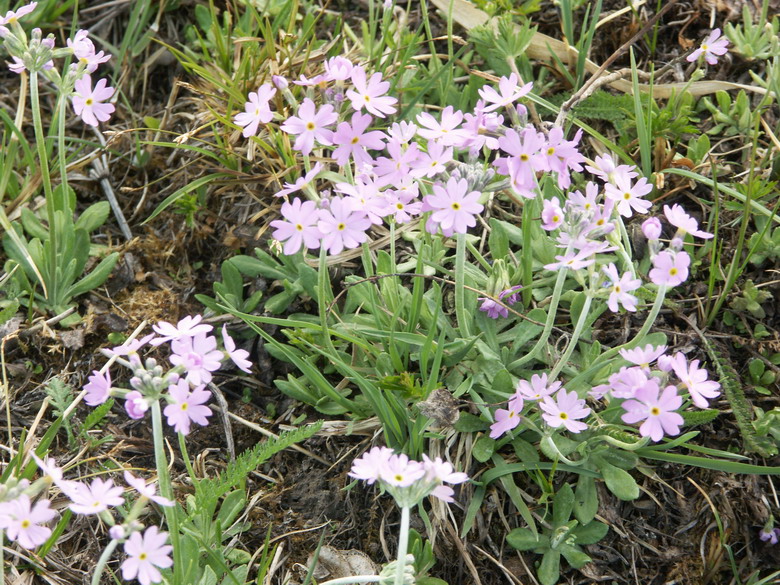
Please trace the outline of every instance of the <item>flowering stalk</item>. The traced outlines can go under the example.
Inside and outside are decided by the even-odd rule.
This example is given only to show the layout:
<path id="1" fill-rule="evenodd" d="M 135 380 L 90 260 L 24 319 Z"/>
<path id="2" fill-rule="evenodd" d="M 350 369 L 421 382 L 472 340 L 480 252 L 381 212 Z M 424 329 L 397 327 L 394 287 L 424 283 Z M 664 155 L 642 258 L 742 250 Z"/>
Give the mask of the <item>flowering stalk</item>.
<path id="1" fill-rule="evenodd" d="M 401 518 L 399 531 L 399 540 L 396 563 L 397 562 L 395 574 L 394 585 L 404 585 L 404 575 L 406 564 L 406 554 L 408 546 L 410 515 L 410 506 L 401 506 Z"/>
<path id="2" fill-rule="evenodd" d="M 585 301 L 582 308 L 577 322 L 566 349 L 548 376 L 552 379 L 556 379 L 558 375 L 567 362 L 573 351 L 578 341 L 589 315 L 589 311 L 593 298 L 589 291 L 587 291 Z"/>
<path id="3" fill-rule="evenodd" d="M 557 275 L 555 285 L 551 299 L 543 332 L 532 349 L 524 356 L 513 362 L 508 368 L 515 369 L 536 357 L 539 351 L 547 342 L 553 327 L 557 311 L 557 307 L 561 297 L 563 288 L 566 278 L 566 269 L 560 269 Z M 566 249 L 565 255 L 569 253 L 571 249 L 571 244 Z"/>
<path id="4" fill-rule="evenodd" d="M 465 307 L 465 264 L 466 234 L 458 232 L 456 240 L 457 244 L 456 248 L 455 271 L 455 296 L 456 314 L 457 320 L 463 336 L 467 338 L 471 335 L 471 323 L 470 316 Z"/>
<path id="5" fill-rule="evenodd" d="M 91 581 L 91 585 L 99 585 L 106 565 L 111 557 L 114 551 L 120 542 L 118 539 L 112 539 L 103 551 L 97 562 Z"/>
<path id="6" fill-rule="evenodd" d="M 162 496 L 175 502 L 165 454 L 162 421 L 162 415 L 159 400 L 155 400 L 151 405 L 155 459 L 158 477 L 160 493 Z M 179 543 L 178 510 L 176 505 L 163 508 L 170 536 L 170 540 L 173 547 L 174 566 L 174 582 L 180 582 L 177 578 L 179 572 L 183 566 L 181 556 L 181 550 Z"/>

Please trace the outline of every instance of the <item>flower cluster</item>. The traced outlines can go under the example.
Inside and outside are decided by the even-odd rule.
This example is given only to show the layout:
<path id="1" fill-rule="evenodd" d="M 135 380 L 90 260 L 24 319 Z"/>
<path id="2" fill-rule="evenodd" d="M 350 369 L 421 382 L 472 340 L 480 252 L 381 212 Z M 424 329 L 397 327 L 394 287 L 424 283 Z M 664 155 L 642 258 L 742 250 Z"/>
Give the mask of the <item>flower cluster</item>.
<path id="1" fill-rule="evenodd" d="M 25 549 L 32 550 L 44 544 L 52 535 L 51 523 L 58 515 L 45 495 L 51 485 L 55 485 L 68 500 L 68 507 L 73 513 L 86 516 L 96 515 L 110 527 L 109 534 L 114 541 L 123 542 L 127 557 L 121 567 L 124 579 L 136 579 L 143 585 L 162 582 L 160 570 L 173 566 L 170 554 L 173 547 L 165 544 L 168 535 L 164 532 L 159 532 L 156 526 L 145 527 L 138 519 L 150 501 L 162 506 L 173 506 L 172 501 L 157 494 L 155 485 L 125 471 L 124 479 L 132 489 L 127 500 L 133 501 L 121 522 L 116 522 L 111 510 L 126 503 L 125 488 L 114 484 L 114 480 L 97 478 L 88 483 L 64 478 L 64 471 L 50 458 L 43 460 L 32 454 L 33 458 L 42 472 L 42 477 L 34 482 L 23 479 L 10 478 L 4 485 L 0 501 L 0 528 L 11 542 L 15 542 Z"/>
<path id="2" fill-rule="evenodd" d="M 611 404 L 615 399 L 624 411 L 620 418 L 627 424 L 641 423 L 639 434 L 657 442 L 665 435 L 672 436 L 678 435 L 683 419 L 679 412 L 686 398 L 696 407 L 707 408 L 710 400 L 720 395 L 720 383 L 710 379 L 706 370 L 699 367 L 699 360 L 688 361 L 681 352 L 668 356 L 666 346 L 645 345 L 645 347 L 619 351 L 621 357 L 631 365 L 623 367 L 609 378 L 607 383 L 593 387 L 589 395 L 596 400 L 608 398 Z M 495 422 L 491 426 L 490 437 L 496 439 L 525 422 L 533 427 L 534 411 L 538 406 L 542 419 L 548 427 L 556 429 L 562 427 L 574 433 L 579 433 L 588 427 L 583 421 L 592 411 L 575 392 L 567 392 L 560 382 L 550 382 L 546 374 L 534 374 L 530 381 L 522 380 L 517 385 L 515 394 L 509 399 L 506 409 L 498 408 L 494 415 Z M 652 362 L 656 362 L 656 369 L 651 369 Z"/>
<path id="3" fill-rule="evenodd" d="M 224 326 L 222 330 L 223 349 L 217 349 L 218 340 L 209 333 L 214 329 L 211 325 L 203 323 L 200 315 L 184 317 L 175 325 L 163 321 L 153 326 L 154 333 L 109 350 L 103 350 L 110 356 L 116 356 L 118 362 L 132 370 L 133 374 L 129 381 L 132 390 L 113 388 L 110 373 L 94 371 L 84 387 L 86 403 L 93 406 L 103 403 L 111 396 L 123 397 L 127 415 L 134 419 L 142 419 L 153 403 L 161 400 L 167 404 L 163 411 L 168 423 L 177 432 L 187 435 L 193 422 L 202 426 L 207 425 L 211 410 L 205 405 L 210 395 L 205 386 L 211 382 L 214 372 L 221 368 L 225 360 L 230 360 L 243 371 L 250 372 L 251 363 L 247 360 L 248 352 L 238 348 Z M 173 367 L 167 371 L 152 357 L 142 361 L 137 351 L 146 345 L 159 346 L 167 343 L 171 346 L 169 360 Z"/>
<path id="4" fill-rule="evenodd" d="M 528 421 L 533 412 L 537 412 L 550 429 L 564 428 L 574 433 L 579 433 L 589 426 L 581 420 L 590 414 L 591 410 L 586 405 L 585 400 L 579 398 L 575 392 L 566 390 L 559 381 L 549 382 L 547 374 L 533 374 L 530 381 L 522 380 L 517 384 L 516 391 L 509 400 L 507 409 L 497 409 L 494 416 L 495 422 L 491 426 L 490 437 L 496 439 L 518 426 L 524 419 Z"/>
<path id="5" fill-rule="evenodd" d="M 366 481 L 370 486 L 376 482 L 394 497 L 400 507 L 412 507 L 430 494 L 446 502 L 453 502 L 454 489 L 442 483 L 459 484 L 468 480 L 467 474 L 454 471 L 453 465 L 438 457 L 432 460 L 424 454 L 422 462 L 411 460 L 404 454 L 395 454 L 392 449 L 385 447 L 375 447 L 354 461 L 349 475 L 356 479 Z"/>
<path id="6" fill-rule="evenodd" d="M 10 11 L 0 18 L 0 35 L 11 57 L 8 67 L 13 73 L 21 74 L 24 70 L 42 74 L 45 78 L 61 89 L 62 94 L 70 97 L 75 112 L 86 124 L 97 127 L 99 123 L 107 121 L 116 108 L 113 104 L 106 102 L 114 96 L 115 88 L 109 87 L 106 79 L 100 79 L 93 85 L 91 74 L 95 72 L 100 64 L 107 62 L 112 56 L 96 49 L 87 30 L 78 30 L 72 39 L 68 39 L 66 47 L 56 48 L 53 34 L 43 39 L 41 29 L 34 29 L 29 38 L 19 22 L 19 18 L 34 12 L 38 2 L 33 2 L 14 11 Z M 74 60 L 69 69 L 61 72 L 56 69 L 53 59 L 70 57 Z"/>

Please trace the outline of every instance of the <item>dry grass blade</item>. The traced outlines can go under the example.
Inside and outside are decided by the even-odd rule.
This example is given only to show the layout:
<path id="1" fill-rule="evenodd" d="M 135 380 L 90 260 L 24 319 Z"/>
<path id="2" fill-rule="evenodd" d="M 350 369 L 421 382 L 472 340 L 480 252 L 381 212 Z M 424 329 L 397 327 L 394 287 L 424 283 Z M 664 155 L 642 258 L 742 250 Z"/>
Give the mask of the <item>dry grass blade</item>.
<path id="1" fill-rule="evenodd" d="M 722 81 L 712 81 L 706 80 L 689 83 L 672 83 L 651 85 L 643 84 L 637 85 L 642 93 L 652 93 L 654 98 L 666 99 L 684 90 L 695 96 L 709 95 L 721 90 L 726 91 L 741 89 L 762 94 L 768 93 L 765 88 Z M 572 65 L 577 61 L 578 51 L 567 43 L 536 31 L 525 53 L 531 59 L 547 61 L 554 55 L 565 64 Z M 488 15 L 465 0 L 430 0 L 434 5 L 446 14 L 452 13 L 452 19 L 467 30 L 486 24 L 492 26 L 495 21 L 491 22 Z M 619 91 L 632 94 L 632 83 L 624 79 L 617 79 L 610 82 L 609 86 Z M 589 73 L 596 74 L 601 68 L 598 64 L 587 58 L 584 65 Z M 603 74 L 608 77 L 612 73 L 604 70 Z"/>

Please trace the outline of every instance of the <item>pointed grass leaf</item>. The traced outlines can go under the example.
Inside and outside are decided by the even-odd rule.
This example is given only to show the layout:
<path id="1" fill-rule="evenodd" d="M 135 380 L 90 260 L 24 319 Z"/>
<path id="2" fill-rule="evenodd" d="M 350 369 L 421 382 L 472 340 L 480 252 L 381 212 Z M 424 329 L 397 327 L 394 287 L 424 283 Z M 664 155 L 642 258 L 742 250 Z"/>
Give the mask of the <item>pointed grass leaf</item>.
<path id="1" fill-rule="evenodd" d="M 68 300 L 75 297 L 95 289 L 103 284 L 109 276 L 113 270 L 119 257 L 118 252 L 113 252 L 105 258 L 85 277 L 72 286 L 68 291 Z"/>

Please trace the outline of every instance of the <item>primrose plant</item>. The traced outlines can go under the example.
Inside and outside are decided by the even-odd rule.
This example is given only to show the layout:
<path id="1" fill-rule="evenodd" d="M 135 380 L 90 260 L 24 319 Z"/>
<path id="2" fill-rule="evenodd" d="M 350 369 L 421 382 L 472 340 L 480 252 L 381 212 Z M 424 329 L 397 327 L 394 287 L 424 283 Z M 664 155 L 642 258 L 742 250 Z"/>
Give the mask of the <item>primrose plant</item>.
<path id="1" fill-rule="evenodd" d="M 113 361 L 131 370 L 128 389 L 114 386 L 108 369 L 93 372 L 82 392 L 83 401 L 92 406 L 102 405 L 112 397 L 123 399 L 126 413 L 131 418 L 141 420 L 151 411 L 155 456 L 160 487 L 160 495 L 154 485 L 125 471 L 124 478 L 135 497 L 126 503 L 125 488 L 115 484 L 113 479 L 96 478 L 89 483 L 65 479 L 65 472 L 50 458 L 43 460 L 32 454 L 43 476 L 31 483 L 26 477 L 5 474 L 0 489 L 0 534 L 31 551 L 47 542 L 53 534 L 50 524 L 57 516 L 45 494 L 52 484 L 68 498 L 70 511 L 83 515 L 97 515 L 109 528 L 110 541 L 97 563 L 92 579 L 93 585 L 100 583 L 103 572 L 115 549 L 122 544 L 127 558 L 120 565 L 124 580 L 137 580 L 143 585 L 163 582 L 162 570 L 173 569 L 174 582 L 185 582 L 178 518 L 164 448 L 162 416 L 178 435 L 182 456 L 189 465 L 184 439 L 194 425 L 207 426 L 212 412 L 206 404 L 211 393 L 205 387 L 212 381 L 214 373 L 230 362 L 245 371 L 251 371 L 247 351 L 238 348 L 224 326 L 221 333 L 222 349 L 212 332 L 213 326 L 202 322 L 202 316 L 184 317 L 175 325 L 164 321 L 154 325 L 154 333 L 103 352 Z M 163 508 L 169 532 L 162 531 L 155 525 L 145 526 L 144 511 L 151 502 Z M 142 359 L 140 352 L 168 345 L 170 368 L 153 358 Z"/>
<path id="2" fill-rule="evenodd" d="M 7 163 L 0 173 L 0 199 L 4 198 L 19 152 L 19 137 L 24 135 L 23 123 L 29 75 L 29 91 L 36 150 L 46 205 L 43 219 L 27 209 L 22 212 L 21 224 L 10 222 L 4 213 L 0 212 L 0 221 L 5 232 L 3 244 L 9 260 L 5 268 L 11 274 L 18 289 L 27 291 L 27 295 L 20 295 L 24 303 L 30 298 L 35 305 L 47 311 L 61 312 L 70 307 L 73 298 L 102 284 L 111 272 L 119 255 L 115 253 L 109 254 L 87 275 L 82 277 L 90 255 L 89 234 L 106 220 L 109 210 L 108 202 L 98 202 L 86 210 L 74 222 L 75 194 L 66 181 L 68 152 L 64 141 L 68 102 L 86 125 L 96 127 L 110 118 L 116 107 L 108 101 L 114 97 L 115 91 L 104 78 L 92 82 L 99 66 L 109 60 L 111 56 L 96 49 L 87 30 L 80 30 L 62 47 L 56 47 L 54 35 L 44 37 L 40 29 L 34 29 L 28 34 L 19 21 L 34 12 L 38 3 L 34 2 L 0 16 L 0 37 L 11 59 L 7 67 L 20 77 L 20 94 L 14 132 L 7 132 L 8 142 L 2 146 Z M 50 134 L 56 135 L 56 167 L 59 172 L 58 182 L 53 176 L 47 151 L 47 135 L 43 126 L 39 90 L 42 82 L 54 88 L 57 96 L 55 110 L 56 127 Z M 71 64 L 58 68 L 57 61 L 64 59 Z"/>
<path id="3" fill-rule="evenodd" d="M 679 435 L 687 420 L 709 416 L 690 409 L 705 409 L 720 393 L 720 386 L 699 363 L 678 352 L 669 354 L 663 340 L 650 332 L 668 293 L 685 282 L 695 265 L 692 251 L 712 238 L 680 204 L 664 205 L 662 217 L 651 217 L 653 183 L 633 166 L 604 153 L 590 160 L 580 152 L 581 130 L 568 138 L 565 126 L 533 126 L 524 100 L 533 87 L 514 73 L 480 89 L 477 104 L 470 112 L 447 106 L 436 112 L 422 111 L 412 120 L 395 120 L 400 104 L 383 75 L 339 56 L 326 60 L 322 73 L 292 81 L 276 76 L 251 93 L 243 111 L 232 118 L 246 139 L 270 141 L 300 154 L 304 170 L 299 178 L 280 187 L 281 218 L 271 223 L 284 256 L 320 251 L 320 279 L 325 278 L 325 258 L 363 247 L 366 272 L 379 273 L 369 262 L 371 235 L 389 229 L 390 263 L 395 262 L 394 242 L 399 231 L 410 231 L 418 256 L 454 241 L 454 299 L 457 334 L 467 346 L 458 356 L 459 367 L 447 384 L 467 391 L 489 423 L 489 436 L 480 438 L 486 460 L 504 444 L 535 444 L 548 458 L 604 476 L 608 488 L 624 500 L 638 497 L 638 486 L 626 471 L 636 465 L 637 456 L 648 443 Z M 641 315 L 645 321 L 627 342 L 605 350 L 588 338 L 593 321 L 606 310 Z M 481 217 L 494 200 L 511 201 L 522 208 L 519 227 Z M 689 58 L 712 63 L 726 52 L 728 43 L 716 29 Z M 545 301 L 536 333 L 519 333 L 529 325 L 513 320 L 519 306 L 527 306 L 535 299 Z M 568 303 L 573 330 L 560 350 L 550 341 L 562 303 Z M 468 232 L 481 223 L 490 229 L 490 262 L 479 252 Z M 644 258 L 636 258 L 626 225 L 630 222 L 640 223 L 647 250 Z M 417 269 L 446 265 L 441 255 L 417 259 Z M 480 297 L 465 292 L 476 273 L 487 292 Z M 589 526 L 597 510 L 590 505 L 588 514 L 577 510 L 579 523 Z M 475 323 L 481 323 L 485 338 L 476 338 Z M 584 485 L 597 498 L 591 475 Z M 557 578 L 557 570 L 545 573 L 545 583 Z M 512 250 L 507 233 L 522 246 Z M 582 540 L 603 534 L 600 528 Z M 467 252 L 477 261 L 467 265 Z"/>

